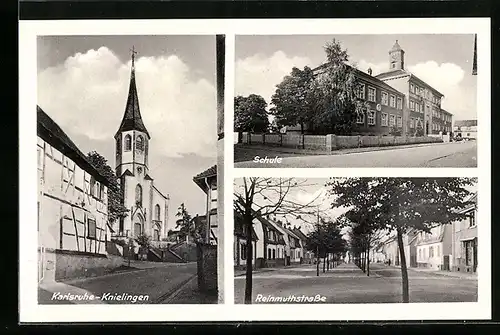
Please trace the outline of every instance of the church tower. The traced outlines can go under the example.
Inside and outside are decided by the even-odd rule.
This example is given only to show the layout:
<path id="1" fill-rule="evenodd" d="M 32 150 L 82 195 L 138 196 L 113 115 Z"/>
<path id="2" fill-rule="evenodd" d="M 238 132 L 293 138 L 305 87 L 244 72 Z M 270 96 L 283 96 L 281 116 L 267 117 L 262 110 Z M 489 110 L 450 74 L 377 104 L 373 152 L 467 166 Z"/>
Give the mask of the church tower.
<path id="1" fill-rule="evenodd" d="M 404 51 L 398 43 L 398 39 L 396 41 L 392 48 L 389 52 L 389 60 L 390 70 L 404 70 Z"/>
<path id="2" fill-rule="evenodd" d="M 138 96 L 135 78 L 135 56 L 136 52 L 132 48 L 132 61 L 131 72 L 128 96 L 122 121 L 114 137 L 116 145 L 116 174 L 119 179 L 124 195 L 124 206 L 131 211 L 127 217 L 120 222 L 119 232 L 125 234 L 135 236 L 145 232 L 147 228 L 147 210 L 149 203 L 149 191 L 152 179 L 148 176 L 148 152 L 150 136 L 143 122 L 140 111 Z"/>

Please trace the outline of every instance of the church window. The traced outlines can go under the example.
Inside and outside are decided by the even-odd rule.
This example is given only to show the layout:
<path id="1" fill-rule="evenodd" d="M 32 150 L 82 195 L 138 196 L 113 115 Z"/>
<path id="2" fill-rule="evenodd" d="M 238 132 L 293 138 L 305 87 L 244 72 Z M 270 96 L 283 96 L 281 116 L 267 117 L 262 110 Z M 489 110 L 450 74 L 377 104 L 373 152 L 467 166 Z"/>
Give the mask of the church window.
<path id="1" fill-rule="evenodd" d="M 136 203 L 138 206 L 142 206 L 142 188 L 140 184 L 137 184 L 135 192 L 135 197 Z"/>
<path id="2" fill-rule="evenodd" d="M 140 135 L 139 135 L 136 140 L 136 149 L 141 151 L 144 150 L 144 140 L 142 136 Z"/>
<path id="3" fill-rule="evenodd" d="M 159 222 L 160 218 L 160 213 L 161 215 L 160 207 L 157 203 L 155 206 L 155 220 L 158 220 Z"/>
<path id="4" fill-rule="evenodd" d="M 125 137 L 125 151 L 130 151 L 131 149 L 131 137 L 128 133 Z"/>

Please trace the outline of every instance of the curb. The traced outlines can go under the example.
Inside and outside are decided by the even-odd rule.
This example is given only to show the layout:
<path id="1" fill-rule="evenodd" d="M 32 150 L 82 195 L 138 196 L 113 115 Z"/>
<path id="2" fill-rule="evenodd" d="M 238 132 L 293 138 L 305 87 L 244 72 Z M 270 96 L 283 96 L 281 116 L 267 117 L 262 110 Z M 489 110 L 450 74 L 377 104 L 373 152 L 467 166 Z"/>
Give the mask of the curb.
<path id="1" fill-rule="evenodd" d="M 104 278 L 115 276 L 117 276 L 130 273 L 134 273 L 148 270 L 149 268 L 139 269 L 135 268 L 137 269 L 127 271 L 123 271 L 112 273 L 102 275 L 98 276 L 89 277 L 73 279 L 65 281 L 60 281 L 60 283 L 63 283 L 68 285 L 80 283 L 99 279 Z"/>
<path id="2" fill-rule="evenodd" d="M 174 287 L 167 292 L 156 299 L 152 301 L 152 304 L 163 304 L 168 303 L 180 293 L 184 287 L 190 283 L 195 279 L 197 278 L 197 274 L 191 276 Z"/>

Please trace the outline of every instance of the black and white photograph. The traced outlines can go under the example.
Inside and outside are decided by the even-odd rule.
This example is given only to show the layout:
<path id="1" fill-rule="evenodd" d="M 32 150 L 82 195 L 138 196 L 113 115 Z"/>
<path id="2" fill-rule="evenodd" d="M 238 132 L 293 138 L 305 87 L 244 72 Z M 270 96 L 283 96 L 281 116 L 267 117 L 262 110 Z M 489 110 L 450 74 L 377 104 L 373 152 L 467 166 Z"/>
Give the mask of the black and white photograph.
<path id="1" fill-rule="evenodd" d="M 477 34 L 360 34 L 356 35 L 237 35 L 235 41 L 234 160 L 236 168 L 256 168 L 401 167 L 462 168 L 477 167 L 477 137 L 478 133 L 477 108 Z"/>
<path id="2" fill-rule="evenodd" d="M 477 178 L 448 177 L 434 178 L 365 177 L 327 178 L 291 178 L 246 177 L 234 179 L 234 279 L 236 304 L 335 304 L 477 302 L 479 265 L 478 254 L 478 225 L 490 223 L 478 223 Z"/>
<path id="3" fill-rule="evenodd" d="M 217 127 L 216 36 L 38 36 L 37 41 L 37 79 L 38 245 L 38 304 L 211 304 L 219 302 L 217 260 L 218 229 L 217 188 Z"/>

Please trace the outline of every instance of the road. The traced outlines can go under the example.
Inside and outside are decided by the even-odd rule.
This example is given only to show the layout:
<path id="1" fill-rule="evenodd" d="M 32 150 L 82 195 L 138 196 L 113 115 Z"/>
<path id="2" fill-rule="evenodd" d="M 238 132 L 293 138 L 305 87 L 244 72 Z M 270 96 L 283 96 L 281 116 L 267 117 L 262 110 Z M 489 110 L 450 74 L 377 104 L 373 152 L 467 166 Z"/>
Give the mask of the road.
<path id="1" fill-rule="evenodd" d="M 169 296 L 190 280 L 196 275 L 196 263 L 159 263 L 140 269 L 109 275 L 92 278 L 69 281 L 58 283 L 51 283 L 42 285 L 39 289 L 39 304 L 69 304 L 78 302 L 65 300 L 59 301 L 52 298 L 55 292 L 63 295 L 67 293 L 79 295 L 85 294 L 100 297 L 108 293 L 108 297 L 122 294 L 140 296 L 138 295 L 147 296 L 147 300 L 135 303 L 147 304 L 164 303 L 170 303 Z M 98 300 L 77 303 L 90 303 L 130 304 L 135 302 L 129 301 L 110 300 L 96 299 Z"/>
<path id="2" fill-rule="evenodd" d="M 316 168 L 339 167 L 456 167 L 477 167 L 477 141 L 472 141 L 462 142 L 440 143 L 415 146 L 411 146 L 376 148 L 360 148 L 336 151 L 329 155 L 310 155 L 290 152 L 290 150 L 284 150 L 280 153 L 280 148 L 258 148 L 235 146 L 235 160 L 234 167 L 239 168 Z M 257 163 L 252 161 L 255 156 L 273 158 L 277 156 L 282 158 L 281 163 Z"/>
<path id="3" fill-rule="evenodd" d="M 264 303 L 255 301 L 259 294 L 265 297 L 287 297 L 291 295 L 312 297 L 319 295 L 326 298 L 325 303 L 396 303 L 402 301 L 402 285 L 400 269 L 383 265 L 373 264 L 371 273 L 369 277 L 353 264 L 342 264 L 336 268 L 324 273 L 320 267 L 320 277 L 316 277 L 316 267 L 311 265 L 295 268 L 284 268 L 277 270 L 253 274 L 253 303 Z M 410 302 L 477 302 L 477 279 L 452 277 L 430 272 L 422 272 L 409 269 Z M 244 303 L 245 276 L 235 277 L 235 303 Z"/>

